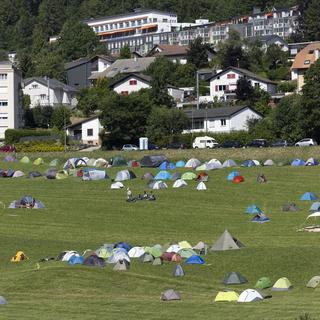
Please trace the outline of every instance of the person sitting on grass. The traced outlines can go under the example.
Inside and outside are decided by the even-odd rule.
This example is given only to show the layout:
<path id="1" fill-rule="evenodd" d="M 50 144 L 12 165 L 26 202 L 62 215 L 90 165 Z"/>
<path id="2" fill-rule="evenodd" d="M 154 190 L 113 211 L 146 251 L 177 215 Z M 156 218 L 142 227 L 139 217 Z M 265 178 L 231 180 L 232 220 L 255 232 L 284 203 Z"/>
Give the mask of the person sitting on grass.
<path id="1" fill-rule="evenodd" d="M 153 191 L 150 192 L 149 201 L 155 201 L 156 199 L 155 195 L 151 192 Z"/>
<path id="2" fill-rule="evenodd" d="M 129 202 L 133 201 L 132 194 L 132 192 L 130 188 L 128 186 L 127 191 L 127 202 Z"/>
<path id="3" fill-rule="evenodd" d="M 267 181 L 267 179 L 263 173 L 260 173 L 257 177 L 257 182 L 260 183 L 266 183 Z"/>
<path id="4" fill-rule="evenodd" d="M 143 199 L 144 200 L 148 200 L 149 198 L 149 196 L 147 192 L 145 191 L 144 190 Z"/>

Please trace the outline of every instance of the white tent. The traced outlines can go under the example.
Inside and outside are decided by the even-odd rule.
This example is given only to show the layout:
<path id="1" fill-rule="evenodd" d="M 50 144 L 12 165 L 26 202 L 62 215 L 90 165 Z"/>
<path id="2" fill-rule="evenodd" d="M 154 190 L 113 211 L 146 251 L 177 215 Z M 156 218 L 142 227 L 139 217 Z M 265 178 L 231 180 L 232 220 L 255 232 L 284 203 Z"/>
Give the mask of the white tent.
<path id="1" fill-rule="evenodd" d="M 25 175 L 22 171 L 18 170 L 16 171 L 15 171 L 12 177 L 15 178 L 21 177 Z"/>
<path id="2" fill-rule="evenodd" d="M 107 167 L 108 163 L 105 159 L 101 158 L 99 158 L 94 162 L 93 166 L 98 167 Z"/>
<path id="3" fill-rule="evenodd" d="M 90 159 L 87 157 L 83 157 L 82 159 L 87 163 Z"/>
<path id="4" fill-rule="evenodd" d="M 103 170 L 97 170 L 93 169 L 95 170 L 84 171 L 83 175 L 82 180 L 86 181 L 93 180 L 102 180 L 108 178 L 105 171 Z"/>
<path id="5" fill-rule="evenodd" d="M 319 164 L 319 163 L 316 159 L 312 158 L 310 158 L 306 161 L 305 165 L 308 166 L 314 166 Z"/>
<path id="6" fill-rule="evenodd" d="M 124 188 L 124 185 L 120 182 L 116 182 L 112 184 L 111 185 L 111 189 L 120 189 Z"/>
<path id="7" fill-rule="evenodd" d="M 260 162 L 257 160 L 252 160 L 256 166 L 260 166 Z"/>
<path id="8" fill-rule="evenodd" d="M 130 258 L 138 258 L 144 254 L 145 252 L 145 250 L 141 247 L 134 247 L 129 250 L 128 254 Z"/>
<path id="9" fill-rule="evenodd" d="M 220 164 L 222 163 L 216 162 L 212 162 L 214 163 L 208 163 L 206 166 L 206 170 L 211 170 L 220 169 L 224 167 Z"/>
<path id="10" fill-rule="evenodd" d="M 221 162 L 217 159 L 212 159 L 207 163 L 210 164 L 214 164 L 218 167 L 222 167 L 222 166 Z"/>
<path id="11" fill-rule="evenodd" d="M 195 168 L 201 165 L 201 163 L 198 159 L 194 158 L 190 158 L 192 159 L 189 159 L 185 165 L 185 168 Z"/>
<path id="12" fill-rule="evenodd" d="M 74 251 L 67 251 L 64 256 L 63 255 L 62 261 L 68 261 L 71 257 L 72 256 L 76 254 L 78 254 L 78 252 Z"/>
<path id="13" fill-rule="evenodd" d="M 225 161 L 224 162 L 222 166 L 225 168 L 228 167 L 232 167 L 236 166 L 236 164 L 234 160 L 230 159 L 229 159 Z"/>
<path id="14" fill-rule="evenodd" d="M 107 262 L 111 264 L 115 264 L 116 263 L 120 260 L 125 260 L 130 263 L 130 258 L 127 254 L 122 251 L 116 251 L 118 252 L 114 252 L 108 259 Z"/>
<path id="15" fill-rule="evenodd" d="M 309 215 L 308 215 L 307 219 L 314 217 L 317 218 L 315 217 L 320 217 L 320 212 L 315 212 L 313 213 Z"/>
<path id="16" fill-rule="evenodd" d="M 187 185 L 186 181 L 182 179 L 179 179 L 175 181 L 173 185 L 173 188 L 179 188 L 187 186 Z"/>
<path id="17" fill-rule="evenodd" d="M 244 291 L 239 295 L 238 302 L 254 302 L 263 300 L 263 298 L 261 294 L 257 291 L 253 289 L 248 289 Z"/>
<path id="18" fill-rule="evenodd" d="M 196 189 L 199 191 L 206 190 L 207 189 L 205 183 L 204 182 L 200 182 L 197 186 Z"/>
<path id="19" fill-rule="evenodd" d="M 182 249 L 178 244 L 174 244 L 170 246 L 166 251 L 167 252 L 172 252 L 177 253 Z"/>
<path id="20" fill-rule="evenodd" d="M 160 180 L 161 181 L 156 181 L 153 183 L 152 184 L 151 188 L 155 190 L 164 189 L 168 188 L 167 184 L 164 182 Z"/>
<path id="21" fill-rule="evenodd" d="M 275 165 L 273 160 L 271 159 L 269 159 L 265 161 L 263 165 L 266 166 L 274 166 Z"/>
<path id="22" fill-rule="evenodd" d="M 94 164 L 96 160 L 95 158 L 90 158 L 88 162 L 87 160 L 87 166 L 94 166 Z"/>
<path id="23" fill-rule="evenodd" d="M 121 181 L 130 180 L 136 178 L 135 174 L 131 171 L 127 170 L 122 170 L 118 172 L 116 176 L 115 181 Z"/>

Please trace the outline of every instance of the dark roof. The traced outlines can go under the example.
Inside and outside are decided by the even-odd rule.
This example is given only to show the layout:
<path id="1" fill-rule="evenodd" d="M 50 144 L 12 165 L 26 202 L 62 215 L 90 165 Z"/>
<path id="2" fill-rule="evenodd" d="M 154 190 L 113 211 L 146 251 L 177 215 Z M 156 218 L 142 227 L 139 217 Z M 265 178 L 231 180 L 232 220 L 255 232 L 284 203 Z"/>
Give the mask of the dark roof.
<path id="1" fill-rule="evenodd" d="M 143 74 L 129 73 L 127 74 L 125 74 L 121 77 L 110 83 L 109 87 L 112 88 L 117 85 L 117 84 L 122 82 L 129 78 L 134 77 L 141 80 L 141 81 L 145 82 L 150 83 L 152 79 L 151 77 Z"/>
<path id="2" fill-rule="evenodd" d="M 254 112 L 261 116 L 261 115 L 250 107 L 248 106 L 236 106 L 232 107 L 226 107 L 218 108 L 206 109 L 192 110 L 184 110 L 189 119 L 194 118 L 227 118 L 247 108 L 248 108 Z"/>
<path id="3" fill-rule="evenodd" d="M 71 62 L 65 64 L 65 66 L 64 66 L 66 70 L 70 69 L 75 67 L 89 62 L 98 57 L 99 57 L 107 61 L 110 61 L 112 64 L 115 60 L 115 59 L 111 57 L 104 55 L 97 55 L 90 58 L 86 57 L 80 58 Z"/>
<path id="4" fill-rule="evenodd" d="M 173 45 L 160 44 L 156 45 L 151 49 L 147 55 L 148 56 L 186 56 L 188 52 L 189 48 L 188 46 L 174 45 Z M 160 49 L 160 52 L 156 51 L 156 47 Z"/>
<path id="5" fill-rule="evenodd" d="M 98 22 L 103 20 L 116 19 L 123 17 L 131 16 L 135 16 L 143 14 L 151 13 L 168 14 L 175 15 L 176 17 L 176 13 L 150 9 L 136 9 L 135 11 L 131 12 L 127 12 L 127 13 L 110 16 L 106 16 L 98 18 L 93 18 L 85 20 L 83 21 L 87 23 L 94 22 Z"/>
<path id="6" fill-rule="evenodd" d="M 52 89 L 61 89 L 68 92 L 78 92 L 78 89 L 72 86 L 67 85 L 55 79 L 49 79 L 49 86 Z M 47 86 L 48 84 L 47 79 L 43 77 L 31 77 L 23 80 L 23 82 L 25 86 L 35 81 L 45 86 Z"/>
<path id="7" fill-rule="evenodd" d="M 214 75 L 210 78 L 207 80 L 211 80 L 229 71 L 230 70 L 234 70 L 240 73 L 245 76 L 249 77 L 262 82 L 276 85 L 277 83 L 271 80 L 260 76 L 248 70 L 236 67 L 231 66 Z"/>
<path id="8" fill-rule="evenodd" d="M 67 126 L 66 128 L 70 128 L 74 127 L 83 123 L 85 123 L 89 121 L 93 120 L 97 118 L 99 118 L 99 116 L 98 115 L 85 119 L 83 119 L 72 124 Z"/>

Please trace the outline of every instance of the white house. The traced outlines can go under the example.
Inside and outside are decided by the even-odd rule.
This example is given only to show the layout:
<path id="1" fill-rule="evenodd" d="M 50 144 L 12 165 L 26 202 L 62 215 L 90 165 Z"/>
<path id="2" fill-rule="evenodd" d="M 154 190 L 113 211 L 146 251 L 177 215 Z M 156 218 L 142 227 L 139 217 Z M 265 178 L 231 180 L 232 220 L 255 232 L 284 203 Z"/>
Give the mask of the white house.
<path id="1" fill-rule="evenodd" d="M 237 82 L 239 78 L 243 77 L 249 80 L 254 88 L 259 88 L 266 91 L 271 95 L 276 94 L 276 83 L 268 79 L 259 76 L 247 70 L 235 67 L 229 67 L 224 70 L 214 75 L 209 79 L 210 83 L 210 98 L 208 97 L 212 102 L 216 96 L 220 100 L 227 100 L 235 98 L 235 91 L 237 87 Z"/>
<path id="2" fill-rule="evenodd" d="M 38 106 L 55 106 L 63 104 L 71 107 L 76 106 L 77 102 L 76 97 L 78 90 L 71 86 L 65 84 L 55 79 L 46 78 L 40 77 L 32 77 L 24 80 L 24 86 L 23 93 L 30 96 L 31 103 L 30 106 L 32 108 Z"/>
<path id="3" fill-rule="evenodd" d="M 122 77 L 110 84 L 110 88 L 116 92 L 121 95 L 128 95 L 133 92 L 136 92 L 142 89 L 147 89 L 151 88 L 151 83 L 152 77 L 141 74 L 129 73 L 131 74 L 126 74 Z M 168 94 L 173 98 L 176 103 L 182 102 L 184 98 L 184 91 L 176 87 L 167 84 L 167 90 Z"/>
<path id="4" fill-rule="evenodd" d="M 248 130 L 247 125 L 247 121 L 251 119 L 261 119 L 262 117 L 259 113 L 255 111 L 251 108 L 247 106 L 236 106 L 234 107 L 228 107 L 208 109 L 190 110 L 185 110 L 186 113 L 190 121 L 190 127 L 183 133 L 196 132 L 201 132 L 228 133 L 232 131 Z"/>
<path id="5" fill-rule="evenodd" d="M 100 145 L 100 139 L 99 134 L 103 128 L 101 124 L 98 116 L 95 116 L 90 118 L 75 122 L 67 127 L 67 135 L 73 139 L 81 141 L 81 143 L 89 145 Z"/>
<path id="6" fill-rule="evenodd" d="M 11 62 L 7 61 L 1 61 L 0 64 L 0 139 L 4 139 L 5 135 L 5 131 L 8 129 L 16 129 L 22 127 L 23 117 L 23 111 L 22 102 L 23 98 L 21 84 L 21 73 Z"/>

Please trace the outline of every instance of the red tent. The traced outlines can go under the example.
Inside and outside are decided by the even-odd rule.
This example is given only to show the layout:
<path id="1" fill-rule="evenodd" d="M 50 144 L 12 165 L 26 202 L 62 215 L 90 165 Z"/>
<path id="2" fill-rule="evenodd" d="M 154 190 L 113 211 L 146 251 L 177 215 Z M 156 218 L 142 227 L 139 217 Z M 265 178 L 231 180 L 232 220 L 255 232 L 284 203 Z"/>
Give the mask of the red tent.
<path id="1" fill-rule="evenodd" d="M 233 179 L 233 183 L 239 183 L 244 182 L 244 177 L 240 175 L 239 176 L 235 176 Z"/>

